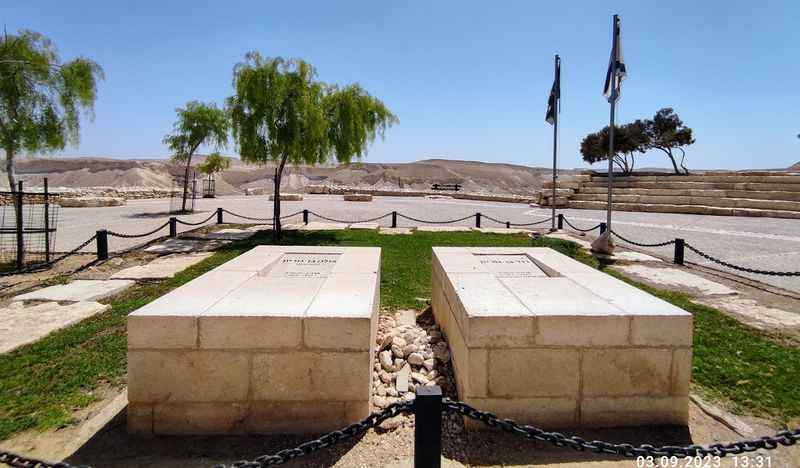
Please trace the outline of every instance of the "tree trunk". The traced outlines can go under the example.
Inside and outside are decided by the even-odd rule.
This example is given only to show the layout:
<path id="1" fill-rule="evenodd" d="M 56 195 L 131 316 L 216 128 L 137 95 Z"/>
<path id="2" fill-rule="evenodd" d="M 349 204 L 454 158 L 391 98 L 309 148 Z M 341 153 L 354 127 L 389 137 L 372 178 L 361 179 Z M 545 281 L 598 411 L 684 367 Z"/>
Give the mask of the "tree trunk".
<path id="1" fill-rule="evenodd" d="M 190 166 L 191 164 L 192 154 L 188 154 L 187 161 L 185 171 L 184 182 L 181 213 L 186 213 L 186 206 L 188 190 L 188 181 Z"/>
<path id="2" fill-rule="evenodd" d="M 281 217 L 280 190 L 281 181 L 284 168 L 287 161 L 287 156 L 283 156 L 276 172 L 274 182 L 273 228 L 273 240 L 277 242 L 282 238 L 281 222 L 280 217 Z"/>
<path id="3" fill-rule="evenodd" d="M 6 149 L 6 169 L 9 186 L 9 190 L 19 198 L 14 198 L 15 225 L 19 228 L 19 224 L 23 217 L 22 214 L 23 204 L 22 193 L 17 194 L 17 184 L 14 161 L 14 147 L 10 147 Z M 16 242 L 16 251 L 17 259 L 16 263 L 19 267 L 24 264 L 25 249 L 24 244 L 24 238 L 20 238 L 18 234 Z"/>

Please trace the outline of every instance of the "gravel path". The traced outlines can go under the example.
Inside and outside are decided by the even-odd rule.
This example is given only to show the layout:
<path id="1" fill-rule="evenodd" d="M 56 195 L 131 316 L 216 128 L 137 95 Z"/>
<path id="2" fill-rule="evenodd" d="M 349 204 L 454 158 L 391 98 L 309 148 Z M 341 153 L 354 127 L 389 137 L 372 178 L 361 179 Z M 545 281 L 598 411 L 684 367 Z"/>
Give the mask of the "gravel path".
<path id="1" fill-rule="evenodd" d="M 615 212 L 613 229 L 628 238 L 642 242 L 658 242 L 681 237 L 696 247 L 716 257 L 739 265 L 767 270 L 794 271 L 800 269 L 800 221 L 787 219 L 734 217 L 655 213 Z M 372 202 L 343 202 L 340 196 L 306 195 L 303 202 L 283 202 L 283 213 L 290 214 L 306 208 L 327 217 L 344 220 L 364 220 L 395 211 L 421 220 L 443 220 L 461 218 L 479 212 L 502 221 L 528 223 L 549 217 L 550 209 L 532 208 L 524 204 L 502 203 L 465 200 L 386 197 L 375 197 Z M 131 200 L 127 206 L 100 208 L 61 208 L 55 250 L 66 251 L 77 246 L 97 230 L 104 228 L 126 233 L 145 233 L 168 220 L 169 199 Z M 238 196 L 197 200 L 197 213 L 180 218 L 196 223 L 211 215 L 218 206 L 243 215 L 266 218 L 270 216 L 271 204 L 265 197 L 249 197 Z M 605 220 L 605 212 L 593 210 L 561 210 L 572 223 L 580 227 L 590 227 Z M 791 278 L 744 274 L 754 279 L 800 293 L 800 277 Z M 108 247 L 113 251 L 131 247 L 148 239 L 110 238 Z M 660 248 L 646 248 L 642 250 L 672 258 L 672 246 Z M 713 264 L 687 251 L 686 260 L 708 266 Z M 415 226 L 421 223 L 399 218 L 398 226 Z M 484 218 L 482 227 L 505 227 Z M 474 226 L 474 217 L 454 225 Z M 391 225 L 388 217 L 375 222 L 385 226 Z M 301 223 L 301 215 L 285 221 Z M 227 214 L 225 220 L 232 223 L 237 219 Z M 179 231 L 189 230 L 190 226 L 179 225 Z M 95 247 L 91 245 L 85 250 L 92 251 Z"/>

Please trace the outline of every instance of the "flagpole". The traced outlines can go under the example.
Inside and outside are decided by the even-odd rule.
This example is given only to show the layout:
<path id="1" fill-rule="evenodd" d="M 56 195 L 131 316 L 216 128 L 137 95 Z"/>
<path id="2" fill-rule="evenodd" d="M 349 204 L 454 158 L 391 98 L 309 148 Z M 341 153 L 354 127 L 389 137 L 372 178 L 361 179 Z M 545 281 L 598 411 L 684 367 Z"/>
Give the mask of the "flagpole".
<path id="1" fill-rule="evenodd" d="M 613 192 L 613 180 L 615 117 L 616 103 L 618 96 L 617 84 L 618 80 L 617 71 L 618 71 L 619 23 L 618 15 L 613 15 L 613 24 L 612 52 L 611 56 L 609 71 L 610 78 L 608 83 L 610 87 L 609 99 L 610 107 L 609 139 L 608 158 L 607 191 L 607 208 L 606 229 L 592 244 L 591 250 L 603 254 L 612 254 L 614 249 L 614 244 L 611 232 L 612 226 Z"/>
<path id="2" fill-rule="evenodd" d="M 551 231 L 556 231 L 556 203 L 557 191 L 556 187 L 557 179 L 557 165 L 558 121 L 560 94 L 560 83 L 558 83 L 559 89 L 559 94 L 555 100 L 554 105 L 553 139 L 553 154 L 552 189 L 551 206 L 552 210 L 551 221 Z M 559 70 L 560 58 L 556 53 L 554 60 L 554 79 L 559 80 L 560 82 Z"/>

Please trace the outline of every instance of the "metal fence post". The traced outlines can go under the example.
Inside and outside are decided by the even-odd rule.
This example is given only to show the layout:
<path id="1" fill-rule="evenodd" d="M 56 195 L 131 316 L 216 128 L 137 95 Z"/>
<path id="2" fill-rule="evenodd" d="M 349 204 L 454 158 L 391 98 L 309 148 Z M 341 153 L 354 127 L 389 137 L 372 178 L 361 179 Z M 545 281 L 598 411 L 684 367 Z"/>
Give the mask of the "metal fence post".
<path id="1" fill-rule="evenodd" d="M 309 221 L 309 211 L 308 209 L 304 209 L 303 212 L 303 223 L 306 225 L 308 225 Z"/>
<path id="2" fill-rule="evenodd" d="M 442 392 L 439 386 L 434 385 L 417 387 L 417 393 L 414 402 L 415 423 L 414 450 L 414 468 L 441 468 L 441 433 L 442 407 Z"/>
<path id="3" fill-rule="evenodd" d="M 98 260 L 108 260 L 108 231 L 104 229 L 96 231 L 96 236 L 97 234 L 96 240 L 97 256 Z"/>
<path id="4" fill-rule="evenodd" d="M 607 224 L 605 222 L 601 222 L 599 226 L 600 226 L 600 232 L 601 236 L 605 232 L 607 228 Z"/>
<path id="5" fill-rule="evenodd" d="M 18 270 L 22 270 L 24 266 L 24 253 L 23 220 L 23 207 L 24 203 L 23 196 L 23 181 L 18 181 L 18 185 L 17 196 L 15 200 L 16 207 L 15 211 L 16 231 L 16 266 Z"/>
<path id="6" fill-rule="evenodd" d="M 173 238 L 177 237 L 177 219 L 176 217 L 172 217 L 170 218 L 169 219 L 169 237 Z"/>
<path id="7" fill-rule="evenodd" d="M 48 180 L 45 176 L 44 181 L 44 215 L 45 249 L 45 259 L 46 263 L 49 263 L 51 258 L 50 231 L 49 212 L 49 201 L 48 184 Z"/>
<path id="8" fill-rule="evenodd" d="M 684 239 L 680 238 L 676 238 L 674 248 L 674 263 L 678 265 L 684 265 L 684 251 L 685 243 Z"/>
<path id="9" fill-rule="evenodd" d="M 392 212 L 392 217 L 391 226 L 392 228 L 396 228 L 397 226 L 397 212 L 395 211 Z"/>
<path id="10" fill-rule="evenodd" d="M 223 210 L 220 206 L 220 208 L 217 208 L 217 224 L 223 224 Z"/>
<path id="11" fill-rule="evenodd" d="M 476 228 L 480 228 L 481 226 L 481 213 L 479 212 L 478 211 L 475 215 L 475 226 Z"/>
<path id="12" fill-rule="evenodd" d="M 564 215 L 560 213 L 557 216 L 557 229 L 559 230 L 563 230 L 564 220 Z"/>
<path id="13" fill-rule="evenodd" d="M 510 227 L 510 221 L 507 221 L 506 224 L 506 229 L 510 229 L 511 225 Z"/>

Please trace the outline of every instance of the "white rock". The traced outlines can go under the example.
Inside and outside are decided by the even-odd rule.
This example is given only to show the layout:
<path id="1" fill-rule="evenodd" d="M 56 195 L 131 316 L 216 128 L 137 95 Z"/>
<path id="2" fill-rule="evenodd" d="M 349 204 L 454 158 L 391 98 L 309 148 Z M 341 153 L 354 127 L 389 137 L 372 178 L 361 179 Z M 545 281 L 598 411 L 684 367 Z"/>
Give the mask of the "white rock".
<path id="1" fill-rule="evenodd" d="M 384 370 L 382 370 L 379 375 L 380 380 L 385 383 L 387 384 L 391 384 L 393 375 L 389 373 Z"/>
<path id="2" fill-rule="evenodd" d="M 405 402 L 410 402 L 414 400 L 415 400 L 415 393 L 411 392 L 409 392 L 402 395 L 401 400 Z"/>
<path id="3" fill-rule="evenodd" d="M 399 359 L 399 358 L 394 360 L 394 369 L 395 371 L 399 371 L 405 365 L 405 361 L 403 359 Z"/>
<path id="4" fill-rule="evenodd" d="M 411 374 L 411 378 L 418 383 L 423 385 L 429 382 L 430 379 L 429 379 L 424 375 L 420 373 L 416 372 L 412 372 Z"/>
<path id="5" fill-rule="evenodd" d="M 398 358 L 402 358 L 406 355 L 404 353 L 403 348 L 402 348 L 393 343 L 391 347 L 391 350 L 393 355 Z"/>
<path id="6" fill-rule="evenodd" d="M 378 385 L 375 392 L 378 396 L 384 397 L 387 396 L 387 388 L 382 385 Z"/>
<path id="7" fill-rule="evenodd" d="M 389 351 L 383 351 L 379 353 L 379 361 L 382 367 L 387 371 L 393 371 L 392 353 Z"/>
<path id="8" fill-rule="evenodd" d="M 389 388 L 386 388 L 387 395 L 390 397 L 397 397 L 399 394 L 396 389 L 392 387 L 387 387 Z"/>
<path id="9" fill-rule="evenodd" d="M 418 353 L 414 353 L 410 354 L 407 359 L 408 363 L 415 366 L 419 366 L 423 365 L 424 361 L 424 358 L 422 354 Z"/>
<path id="10" fill-rule="evenodd" d="M 434 366 L 434 359 L 431 358 L 423 360 L 423 364 L 424 366 L 429 372 L 433 370 Z"/>
<path id="11" fill-rule="evenodd" d="M 397 346 L 402 349 L 403 348 L 407 345 L 407 342 L 400 336 L 394 336 L 392 339 L 391 343 L 393 346 Z"/>
<path id="12" fill-rule="evenodd" d="M 379 408 L 385 408 L 389 403 L 387 399 L 387 398 L 379 396 L 374 396 L 372 400 L 374 405 Z"/>
<path id="13" fill-rule="evenodd" d="M 404 347 L 403 350 L 404 355 L 407 356 L 411 355 L 413 353 L 417 352 L 419 348 L 417 345 L 413 344 L 409 344 Z"/>

